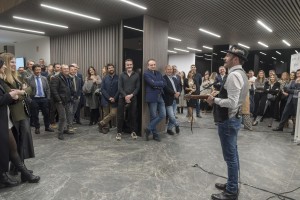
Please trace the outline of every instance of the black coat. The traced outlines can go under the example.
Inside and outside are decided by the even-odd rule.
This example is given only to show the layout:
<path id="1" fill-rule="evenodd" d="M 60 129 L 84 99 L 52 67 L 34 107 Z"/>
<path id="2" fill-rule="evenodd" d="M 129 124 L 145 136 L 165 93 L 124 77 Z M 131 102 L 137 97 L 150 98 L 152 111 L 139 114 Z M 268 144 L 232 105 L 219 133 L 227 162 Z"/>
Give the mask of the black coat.
<path id="1" fill-rule="evenodd" d="M 9 94 L 8 92 L 7 94 L 2 86 L 2 80 L 0 80 L 0 127 L 0 170 L 6 172 L 4 171 L 8 171 L 9 155 L 9 149 L 8 134 L 9 136 L 8 127 L 8 114 L 7 109 L 8 111 L 8 105 L 12 103 L 14 101 L 13 100 Z"/>
<path id="2" fill-rule="evenodd" d="M 72 98 L 75 94 L 73 83 L 70 78 L 71 77 L 66 77 L 61 73 L 58 75 L 54 76 L 50 82 L 50 85 L 51 95 L 55 103 L 61 102 L 64 104 L 66 104 L 72 101 Z"/>
<path id="3" fill-rule="evenodd" d="M 173 103 L 175 98 L 174 96 L 175 92 L 173 88 L 172 84 L 167 75 L 164 75 L 163 77 L 165 80 L 166 84 L 164 88 L 163 87 L 164 93 L 163 97 L 165 104 L 165 106 L 171 106 Z M 176 83 L 173 78 L 173 80 L 175 85 L 176 88 Z M 176 90 L 180 89 L 177 86 Z"/>

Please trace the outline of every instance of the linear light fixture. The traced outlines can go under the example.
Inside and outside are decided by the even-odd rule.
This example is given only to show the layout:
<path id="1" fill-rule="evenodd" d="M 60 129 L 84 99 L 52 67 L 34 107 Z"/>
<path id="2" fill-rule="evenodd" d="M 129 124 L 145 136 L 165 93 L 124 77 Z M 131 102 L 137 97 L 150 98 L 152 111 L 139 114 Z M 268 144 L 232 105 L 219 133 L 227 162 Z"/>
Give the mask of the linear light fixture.
<path id="1" fill-rule="evenodd" d="M 178 53 L 176 51 L 168 50 L 169 53 Z"/>
<path id="2" fill-rule="evenodd" d="M 260 61 L 260 63 L 263 63 L 263 61 Z"/>
<path id="3" fill-rule="evenodd" d="M 190 51 L 182 49 L 176 48 L 173 49 L 175 50 L 184 52 L 188 52 Z"/>
<path id="4" fill-rule="evenodd" d="M 223 51 L 219 51 L 226 54 L 227 54 L 227 52 Z"/>
<path id="5" fill-rule="evenodd" d="M 285 40 L 283 40 L 281 41 L 287 45 L 287 46 L 291 46 L 291 44 Z"/>
<path id="6" fill-rule="evenodd" d="M 198 57 L 203 58 L 203 56 L 194 55 L 196 56 L 194 57 Z"/>
<path id="7" fill-rule="evenodd" d="M 187 49 L 197 51 L 202 52 L 202 50 L 194 48 L 188 47 L 187 48 Z"/>
<path id="8" fill-rule="evenodd" d="M 238 45 L 246 48 L 249 49 L 250 47 L 241 43 L 238 43 Z"/>
<path id="9" fill-rule="evenodd" d="M 275 52 L 280 55 L 282 54 L 278 51 Z"/>
<path id="10" fill-rule="evenodd" d="M 199 30 L 202 32 L 212 35 L 219 38 L 222 36 L 219 35 L 214 33 L 201 28 Z"/>
<path id="11" fill-rule="evenodd" d="M 284 63 L 284 61 L 279 61 L 282 63 Z"/>
<path id="12" fill-rule="evenodd" d="M 68 26 L 61 25 L 47 22 L 36 20 L 28 18 L 21 17 L 17 16 L 13 16 L 14 19 L 25 20 L 23 21 L 28 21 L 36 23 L 44 24 L 47 25 L 54 26 L 62 28 L 68 29 Z"/>
<path id="13" fill-rule="evenodd" d="M 203 54 L 206 56 L 210 56 L 211 57 L 213 55 L 207 54 Z"/>
<path id="14" fill-rule="evenodd" d="M 179 42 L 183 41 L 180 39 L 168 36 L 168 40 L 169 39 L 177 41 L 181 41 Z"/>
<path id="15" fill-rule="evenodd" d="M 212 47 L 204 46 L 202 47 L 208 49 L 212 50 L 213 48 Z"/>
<path id="16" fill-rule="evenodd" d="M 217 53 L 213 53 L 213 55 L 219 55 Z"/>
<path id="17" fill-rule="evenodd" d="M 145 10 L 147 10 L 147 8 L 138 4 L 132 2 L 127 0 L 119 0 L 123 2 L 131 5 L 142 9 Z"/>
<path id="18" fill-rule="evenodd" d="M 205 58 L 205 60 L 210 60 L 211 62 L 212 59 Z"/>
<path id="19" fill-rule="evenodd" d="M 17 30 L 28 32 L 36 33 L 41 34 L 45 34 L 45 32 L 32 30 L 28 29 L 26 29 L 15 27 L 3 25 L 0 24 L 0 28 L 4 28 L 8 29 Z"/>
<path id="20" fill-rule="evenodd" d="M 276 60 L 275 56 L 274 58 L 273 56 L 272 59 Z"/>
<path id="21" fill-rule="evenodd" d="M 82 17 L 98 21 L 100 21 L 100 18 L 93 17 L 88 15 L 86 15 L 79 13 L 68 10 L 63 9 L 56 7 L 44 4 L 41 4 L 41 6 L 47 8 L 55 10 L 66 13 Z"/>
<path id="22" fill-rule="evenodd" d="M 269 46 L 266 44 L 262 42 L 258 41 L 258 45 L 259 44 L 263 46 L 268 48 Z"/>
<path id="23" fill-rule="evenodd" d="M 270 32 L 273 32 L 273 30 L 267 26 L 267 25 L 262 22 L 263 21 L 258 20 L 257 23 L 261 25 L 263 27 Z"/>
<path id="24" fill-rule="evenodd" d="M 126 28 L 138 31 L 143 32 L 145 32 L 143 30 L 135 28 L 128 26 L 125 25 L 122 27 Z"/>
<path id="25" fill-rule="evenodd" d="M 298 51 L 296 50 L 295 51 L 298 55 Z"/>
<path id="26" fill-rule="evenodd" d="M 268 55 L 266 53 L 260 52 L 260 54 L 264 55 Z"/>

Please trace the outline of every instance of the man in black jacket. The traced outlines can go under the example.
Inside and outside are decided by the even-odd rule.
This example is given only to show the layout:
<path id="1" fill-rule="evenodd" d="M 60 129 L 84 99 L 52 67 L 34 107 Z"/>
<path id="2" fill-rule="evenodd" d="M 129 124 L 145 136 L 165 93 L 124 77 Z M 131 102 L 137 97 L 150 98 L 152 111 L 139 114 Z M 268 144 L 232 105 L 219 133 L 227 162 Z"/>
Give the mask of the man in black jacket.
<path id="1" fill-rule="evenodd" d="M 59 116 L 58 133 L 58 139 L 63 140 L 64 140 L 63 132 L 64 133 L 72 134 L 75 133 L 69 130 L 71 122 L 70 121 L 72 114 L 72 109 L 73 105 L 72 104 L 74 93 L 75 93 L 73 84 L 70 78 L 69 73 L 69 66 L 67 65 L 62 65 L 62 72 L 52 78 L 50 85 L 51 90 L 51 94 L 55 103 Z M 65 128 L 67 123 L 68 123 L 68 125 L 66 130 L 64 131 Z"/>
<path id="2" fill-rule="evenodd" d="M 167 65 L 165 69 L 165 73 L 166 73 L 163 77 L 166 83 L 166 84 L 163 90 L 164 90 L 164 95 L 163 95 L 166 108 L 167 115 L 169 120 L 168 119 L 167 132 L 170 135 L 174 135 L 174 133 L 171 129 L 175 126 L 176 133 L 179 134 L 180 131 L 178 122 L 177 122 L 174 111 L 173 107 L 174 103 L 176 106 L 176 98 L 177 100 L 180 94 L 178 85 L 176 83 L 176 78 L 173 77 L 173 71 L 172 66 L 168 65 Z"/>

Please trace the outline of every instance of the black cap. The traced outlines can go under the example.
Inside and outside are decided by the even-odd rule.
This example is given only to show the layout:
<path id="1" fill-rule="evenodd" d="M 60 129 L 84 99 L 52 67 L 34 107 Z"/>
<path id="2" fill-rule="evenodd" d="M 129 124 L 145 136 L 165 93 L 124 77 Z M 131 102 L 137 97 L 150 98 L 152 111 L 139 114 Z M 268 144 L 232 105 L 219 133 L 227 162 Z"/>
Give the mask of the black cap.
<path id="1" fill-rule="evenodd" d="M 232 45 L 229 50 L 225 51 L 228 53 L 230 53 L 239 57 L 245 61 L 247 61 L 248 51 L 244 48 L 238 45 Z"/>

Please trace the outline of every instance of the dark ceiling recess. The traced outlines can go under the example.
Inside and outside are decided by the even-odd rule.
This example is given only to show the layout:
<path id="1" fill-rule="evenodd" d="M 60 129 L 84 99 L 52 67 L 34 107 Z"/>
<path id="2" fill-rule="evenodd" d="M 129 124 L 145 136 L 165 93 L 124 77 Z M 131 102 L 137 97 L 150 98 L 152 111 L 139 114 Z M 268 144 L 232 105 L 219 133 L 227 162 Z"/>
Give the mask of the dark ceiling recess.
<path id="1" fill-rule="evenodd" d="M 0 24 L 44 31 L 47 36 L 52 36 L 66 34 L 118 23 L 123 19 L 127 19 L 132 18 L 146 14 L 169 22 L 169 36 L 180 38 L 183 42 L 169 41 L 169 48 L 171 51 L 174 47 L 187 49 L 185 48 L 189 47 L 201 49 L 205 52 L 211 52 L 201 47 L 204 45 L 211 46 L 215 45 L 234 44 L 239 42 L 250 46 L 252 50 L 282 49 L 295 48 L 300 47 L 300 1 L 294 0 L 228 0 L 224 1 L 216 0 L 191 0 L 187 1 L 177 0 L 167 1 L 139 0 L 138 3 L 147 7 L 147 11 L 129 5 L 117 0 L 90 0 L 86 1 L 80 0 L 27 0 L 5 11 L 0 14 Z M 102 21 L 94 21 L 62 13 L 44 8 L 39 5 L 42 3 L 47 4 L 93 16 L 99 17 Z M 13 15 L 31 18 L 44 21 L 66 25 L 70 28 L 66 30 L 54 27 L 17 20 L 12 18 Z M 217 38 L 198 31 L 200 27 L 221 35 L 221 38 Z M 271 33 L 262 28 L 256 21 L 261 20 L 272 28 L 273 32 Z M 269 48 L 262 47 L 256 42 L 261 41 L 269 45 Z M 288 41 L 293 45 L 290 48 L 281 41 L 284 39 Z M 13 2 L 13 0 L 7 0 L 3 2 Z"/>

